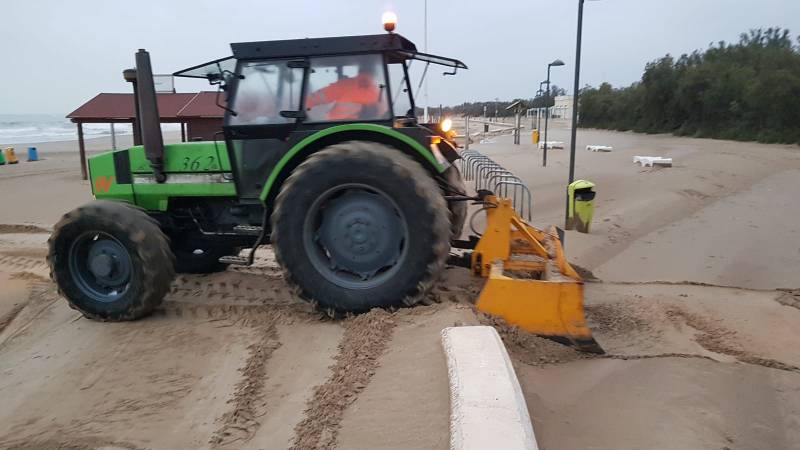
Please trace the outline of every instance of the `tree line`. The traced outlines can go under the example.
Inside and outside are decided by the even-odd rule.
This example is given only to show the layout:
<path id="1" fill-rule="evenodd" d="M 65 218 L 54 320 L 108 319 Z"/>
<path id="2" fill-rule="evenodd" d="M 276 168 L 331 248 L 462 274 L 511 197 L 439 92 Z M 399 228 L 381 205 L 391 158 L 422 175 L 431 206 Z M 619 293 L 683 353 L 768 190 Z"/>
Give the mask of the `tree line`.
<path id="1" fill-rule="evenodd" d="M 525 109 L 530 108 L 544 107 L 547 105 L 554 106 L 554 97 L 567 94 L 565 90 L 553 84 L 550 89 L 550 95 L 542 94 L 533 98 L 517 98 L 510 100 L 480 101 L 472 102 L 466 102 L 459 105 L 441 107 L 442 116 L 459 116 L 482 117 L 486 111 L 486 117 L 495 117 L 495 112 L 498 117 L 510 117 L 514 115 L 514 111 L 506 109 L 515 102 L 520 101 Z M 431 107 L 430 114 L 439 115 L 440 107 Z M 422 108 L 417 107 L 418 116 L 422 114 Z"/>
<path id="2" fill-rule="evenodd" d="M 580 126 L 651 133 L 670 133 L 689 136 L 782 143 L 800 143 L 800 37 L 794 46 L 789 31 L 778 28 L 752 30 L 741 35 L 737 43 L 731 44 L 721 41 L 704 50 L 682 55 L 676 59 L 669 55 L 647 64 L 641 80 L 627 87 L 615 88 L 606 82 L 597 87 L 586 87 L 581 91 L 579 108 Z"/>

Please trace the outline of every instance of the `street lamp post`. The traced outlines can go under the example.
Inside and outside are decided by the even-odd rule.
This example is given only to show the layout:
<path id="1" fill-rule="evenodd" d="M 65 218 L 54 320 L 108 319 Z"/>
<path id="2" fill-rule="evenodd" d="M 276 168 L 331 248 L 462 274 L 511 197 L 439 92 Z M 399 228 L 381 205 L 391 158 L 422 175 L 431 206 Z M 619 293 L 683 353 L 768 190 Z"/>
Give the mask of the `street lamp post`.
<path id="1" fill-rule="evenodd" d="M 545 100 L 545 123 L 544 134 L 543 157 L 543 167 L 546 167 L 547 161 L 547 142 L 548 128 L 549 110 L 550 88 L 550 71 L 551 67 L 556 66 L 563 66 L 564 62 L 557 58 L 556 60 L 548 64 L 547 69 L 547 78 L 546 82 L 547 86 L 547 90 Z"/>
<path id="2" fill-rule="evenodd" d="M 573 109 L 572 113 L 570 153 L 569 170 L 568 183 L 566 195 L 565 220 L 565 229 L 569 220 L 569 196 L 568 192 L 569 186 L 574 180 L 574 165 L 576 144 L 577 126 L 579 99 L 579 81 L 581 57 L 582 29 L 584 0 L 578 0 L 577 34 L 576 41 L 576 55 L 573 94 Z"/>
<path id="3" fill-rule="evenodd" d="M 541 130 L 541 110 L 542 110 L 541 106 L 537 108 L 537 121 L 538 119 L 537 128 L 539 130 Z M 540 95 L 544 96 L 544 91 L 541 87 L 546 84 L 546 81 L 544 81 L 540 83 L 539 91 Z"/>

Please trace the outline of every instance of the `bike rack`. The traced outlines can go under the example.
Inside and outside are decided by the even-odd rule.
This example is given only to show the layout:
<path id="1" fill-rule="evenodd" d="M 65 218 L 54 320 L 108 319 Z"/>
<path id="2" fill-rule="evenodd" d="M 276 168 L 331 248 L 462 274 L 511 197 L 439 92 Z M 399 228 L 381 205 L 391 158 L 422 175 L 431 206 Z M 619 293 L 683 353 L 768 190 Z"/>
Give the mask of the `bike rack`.
<path id="1" fill-rule="evenodd" d="M 531 220 L 533 203 L 531 191 L 522 180 L 487 156 L 475 150 L 466 150 L 461 153 L 460 167 L 462 175 L 465 181 L 473 181 L 475 191 L 482 190 L 490 190 L 498 196 L 510 199 L 514 209 L 519 215 L 527 220 Z"/>

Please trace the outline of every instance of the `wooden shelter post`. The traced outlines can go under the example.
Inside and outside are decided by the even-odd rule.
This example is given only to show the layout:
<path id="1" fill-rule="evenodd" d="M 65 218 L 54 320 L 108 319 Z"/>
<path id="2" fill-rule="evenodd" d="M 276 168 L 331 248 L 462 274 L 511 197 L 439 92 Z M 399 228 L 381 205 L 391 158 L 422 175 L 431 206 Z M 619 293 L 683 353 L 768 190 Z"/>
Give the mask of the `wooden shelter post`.
<path id="1" fill-rule="evenodd" d="M 85 146 L 82 122 L 77 122 L 77 126 L 79 146 L 80 159 L 82 179 L 87 181 L 88 177 L 86 163 Z"/>

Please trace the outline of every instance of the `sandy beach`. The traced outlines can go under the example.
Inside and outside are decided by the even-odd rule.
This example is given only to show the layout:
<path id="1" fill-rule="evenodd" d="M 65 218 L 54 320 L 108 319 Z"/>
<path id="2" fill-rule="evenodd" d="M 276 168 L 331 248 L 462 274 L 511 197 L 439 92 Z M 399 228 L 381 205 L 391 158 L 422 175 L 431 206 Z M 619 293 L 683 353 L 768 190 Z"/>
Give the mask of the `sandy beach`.
<path id="1" fill-rule="evenodd" d="M 39 145 L 42 161 L 0 167 L 0 190 L 6 198 L 0 220 L 0 448 L 248 448 L 449 449 L 447 372 L 438 334 L 447 326 L 488 323 L 471 305 L 482 285 L 464 269 L 450 267 L 423 306 L 393 312 L 377 311 L 344 320 L 328 320 L 295 297 L 282 278 L 269 248 L 260 249 L 256 266 L 209 275 L 179 275 L 156 316 L 130 323 L 97 323 L 84 318 L 58 297 L 44 260 L 47 231 L 63 213 L 92 199 L 88 184 L 81 180 L 75 143 L 47 143 Z M 800 188 L 800 147 L 588 130 L 578 131 L 576 174 L 597 184 L 596 214 L 590 234 L 566 232 L 566 252 L 569 260 L 595 276 L 586 283 L 586 304 L 591 328 L 608 355 L 592 356 L 499 325 L 521 383 L 541 449 L 637 449 L 641 448 L 794 449 L 800 440 L 800 354 L 795 350 L 800 319 L 800 210 L 794 197 Z M 535 225 L 563 225 L 568 149 L 550 150 L 546 169 L 541 166 L 541 154 L 523 133 L 523 145 L 513 146 L 509 135 L 471 146 L 518 174 L 533 191 Z M 634 154 L 672 157 L 672 168 L 643 168 L 631 162 Z M 569 130 L 556 121 L 548 139 L 568 142 Z M 586 152 L 588 144 L 614 146 L 611 153 Z M 90 140 L 90 152 L 108 148 L 108 140 Z"/>
<path id="2" fill-rule="evenodd" d="M 28 223 L 50 228 L 61 216 L 64 212 L 91 200 L 91 187 L 87 181 L 81 179 L 78 141 L 45 142 L 7 145 L 15 148 L 20 164 L 0 166 L 0 182 L 9 196 L 10 211 L 0 213 L 0 223 Z M 112 148 L 110 136 L 85 139 L 87 158 L 95 154 L 108 151 Z M 126 148 L 133 145 L 131 134 L 117 136 L 117 148 Z M 35 162 L 27 162 L 24 150 L 35 145 L 40 160 Z M 180 143 L 180 132 L 166 132 L 163 137 L 166 143 Z"/>

